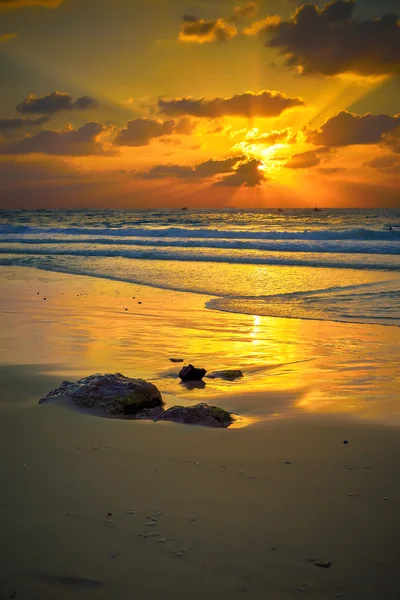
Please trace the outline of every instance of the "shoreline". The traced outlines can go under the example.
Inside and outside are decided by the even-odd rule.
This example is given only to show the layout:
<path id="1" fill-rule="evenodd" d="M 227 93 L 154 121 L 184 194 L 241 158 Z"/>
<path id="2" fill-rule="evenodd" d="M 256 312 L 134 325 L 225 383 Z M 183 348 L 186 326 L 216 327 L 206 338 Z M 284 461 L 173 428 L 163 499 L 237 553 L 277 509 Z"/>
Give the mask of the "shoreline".
<path id="1" fill-rule="evenodd" d="M 204 309 L 204 303 L 210 298 L 204 295 L 171 291 L 83 276 L 68 275 L 28 268 L 3 267 L 0 295 L 3 321 L 3 345 L 0 349 L 0 364 L 55 364 L 61 379 L 79 379 L 94 373 L 121 373 L 130 377 L 147 379 L 153 383 L 176 404 L 214 403 L 251 421 L 274 417 L 285 418 L 292 415 L 339 414 L 400 424 L 400 408 L 396 400 L 400 384 L 399 329 L 394 326 L 355 324 L 277 317 L 264 317 Z M 177 377 L 180 367 L 168 359 L 177 356 L 184 358 L 184 364 L 191 363 L 210 372 L 225 369 L 240 369 L 245 377 L 233 382 L 205 377 L 204 383 L 190 389 L 180 384 Z"/>

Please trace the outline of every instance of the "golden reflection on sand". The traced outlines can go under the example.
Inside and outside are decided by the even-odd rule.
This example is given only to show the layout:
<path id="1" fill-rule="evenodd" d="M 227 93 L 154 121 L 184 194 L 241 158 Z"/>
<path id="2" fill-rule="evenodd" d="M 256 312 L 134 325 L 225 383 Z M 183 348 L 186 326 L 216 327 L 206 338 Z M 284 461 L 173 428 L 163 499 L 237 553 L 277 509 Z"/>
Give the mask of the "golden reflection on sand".
<path id="1" fill-rule="evenodd" d="M 172 394 L 185 404 L 204 401 L 217 403 L 243 417 L 235 426 L 242 426 L 262 420 L 300 414 L 350 414 L 366 418 L 400 423 L 399 392 L 400 387 L 399 328 L 234 314 L 203 309 L 208 297 L 149 288 L 106 280 L 21 269 L 4 268 L 2 291 L 2 344 L 0 350 L 0 363 L 50 365 L 64 378 L 78 378 L 96 372 L 121 372 L 127 375 L 151 380 L 166 394 Z M 189 389 L 180 384 L 177 375 L 182 365 L 170 363 L 170 357 L 179 357 L 210 372 L 228 368 L 241 368 L 245 377 L 234 382 L 205 378 L 203 387 Z"/>

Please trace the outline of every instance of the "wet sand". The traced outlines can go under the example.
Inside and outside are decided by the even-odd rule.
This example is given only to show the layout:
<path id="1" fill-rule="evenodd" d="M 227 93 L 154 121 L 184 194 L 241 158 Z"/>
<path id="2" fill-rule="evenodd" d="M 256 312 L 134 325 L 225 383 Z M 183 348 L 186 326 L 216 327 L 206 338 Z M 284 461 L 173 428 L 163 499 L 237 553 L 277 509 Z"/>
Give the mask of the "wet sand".
<path id="1" fill-rule="evenodd" d="M 0 413 L 0 467 L 1 493 L 0 597 L 33 600 L 83 598 L 99 600 L 136 598 L 219 599 L 243 598 L 280 600 L 301 596 L 317 599 L 341 597 L 359 600 L 397 599 L 400 593 L 398 562 L 400 483 L 400 431 L 397 426 L 395 354 L 388 351 L 398 343 L 398 329 L 329 324 L 307 325 L 308 339 L 296 320 L 258 319 L 255 332 L 253 317 L 204 312 L 200 298 L 137 287 L 143 304 L 123 312 L 128 296 L 121 297 L 124 284 L 114 284 L 119 296 L 109 295 L 110 285 L 99 280 L 97 291 L 88 298 L 77 294 L 88 293 L 88 280 L 26 270 L 23 278 L 15 268 L 3 288 L 3 332 Z M 144 376 L 158 384 L 164 394 L 188 402 L 205 399 L 245 414 L 251 426 L 217 430 L 163 423 L 110 420 L 79 413 L 59 406 L 37 405 L 38 400 L 67 377 L 105 369 Z M 179 387 L 174 376 L 179 366 L 169 364 L 168 357 L 181 354 L 216 368 L 236 366 L 246 370 L 242 383 L 208 380 L 205 388 L 190 391 Z M 373 378 L 381 381 L 383 404 L 380 408 Z M 381 359 L 372 367 L 373 348 L 381 348 Z M 348 370 L 339 350 L 347 347 Z M 328 569 L 315 564 L 315 560 L 330 561 Z"/>

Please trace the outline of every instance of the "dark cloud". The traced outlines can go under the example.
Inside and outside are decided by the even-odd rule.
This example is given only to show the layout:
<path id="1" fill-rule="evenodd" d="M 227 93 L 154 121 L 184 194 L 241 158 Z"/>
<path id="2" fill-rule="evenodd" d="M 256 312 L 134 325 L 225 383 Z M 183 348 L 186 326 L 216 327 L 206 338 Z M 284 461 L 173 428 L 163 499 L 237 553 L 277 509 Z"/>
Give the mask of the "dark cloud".
<path id="1" fill-rule="evenodd" d="M 242 161 L 247 160 L 246 156 L 240 156 L 236 157 L 231 157 L 221 160 L 216 160 L 212 159 L 194 166 L 176 165 L 157 165 L 148 171 L 136 173 L 135 177 L 141 179 L 161 179 L 169 177 L 174 177 L 186 180 L 195 179 L 207 179 L 215 176 L 233 172 L 233 168 Z"/>
<path id="2" fill-rule="evenodd" d="M 383 145 L 387 147 L 390 150 L 395 153 L 400 153 L 400 127 L 394 131 L 390 133 L 384 134 L 382 137 L 382 141 Z"/>
<path id="3" fill-rule="evenodd" d="M 40 6 L 48 8 L 55 8 L 64 2 L 66 0 L 0 0 L 0 8 L 17 8 L 27 6 Z"/>
<path id="4" fill-rule="evenodd" d="M 50 117 L 44 116 L 37 119 L 12 118 L 6 118 L 0 119 L 0 132 L 6 132 L 27 127 L 35 126 L 39 126 L 50 120 Z"/>
<path id="5" fill-rule="evenodd" d="M 230 175 L 219 181 L 216 185 L 230 187 L 254 187 L 260 185 L 265 179 L 264 173 L 260 168 L 264 164 L 260 161 L 255 159 L 251 159 L 246 162 L 240 164 L 236 170 Z"/>
<path id="6" fill-rule="evenodd" d="M 320 9 L 313 4 L 304 4 L 298 7 L 288 21 L 277 17 L 268 19 L 258 27 L 248 28 L 247 34 L 263 32 L 267 37 L 266 45 L 279 50 L 285 57 L 287 66 L 297 68 L 305 74 L 335 75 L 348 72 L 361 75 L 373 75 L 400 73 L 400 23 L 397 15 L 391 14 L 365 21 L 354 17 L 355 0 L 334 0 Z"/>
<path id="7" fill-rule="evenodd" d="M 218 41 L 221 42 L 229 40 L 236 36 L 238 32 L 235 26 L 227 20 L 221 18 L 209 20 L 201 19 L 191 16 L 186 16 L 183 17 L 179 34 L 179 40 L 184 42 L 199 43 L 199 44 Z"/>
<path id="8" fill-rule="evenodd" d="M 336 115 L 328 119 L 320 129 L 308 132 L 308 141 L 316 145 L 337 146 L 342 146 L 360 144 L 374 144 L 380 142 L 384 134 L 393 130 L 400 126 L 400 115 L 392 116 L 385 114 L 376 115 L 368 114 L 362 116 L 345 111 L 341 111 Z"/>
<path id="9" fill-rule="evenodd" d="M 293 155 L 284 165 L 287 168 L 297 169 L 306 168 L 310 168 L 319 165 L 323 161 L 325 162 L 331 158 L 330 154 L 332 152 L 330 148 L 322 146 L 322 147 L 309 151 Z"/>
<path id="10" fill-rule="evenodd" d="M 114 143 L 120 146 L 141 146 L 148 145 L 154 139 L 175 134 L 188 135 L 193 132 L 194 124 L 190 119 L 184 118 L 177 122 L 173 119 L 164 122 L 146 118 L 137 118 L 128 122 L 126 128 L 119 130 Z"/>
<path id="11" fill-rule="evenodd" d="M 384 172 L 389 168 L 394 166 L 398 166 L 400 162 L 400 158 L 394 154 L 388 154 L 390 155 L 385 155 L 377 157 L 369 161 L 363 162 L 363 166 L 381 170 Z"/>
<path id="12" fill-rule="evenodd" d="M 16 108 L 19 113 L 28 113 L 51 114 L 61 111 L 80 110 L 84 109 L 97 108 L 97 101 L 89 96 L 83 96 L 72 102 L 72 97 L 67 93 L 65 93 L 56 91 L 42 97 L 37 97 L 33 94 L 32 94 L 25 98 L 22 102 L 18 104 Z"/>
<path id="13" fill-rule="evenodd" d="M 110 154 L 109 150 L 105 149 L 102 143 L 97 140 L 98 136 L 107 129 L 104 125 L 96 122 L 89 122 L 80 128 L 75 130 L 71 127 L 61 131 L 49 130 L 43 130 L 33 135 L 29 135 L 21 139 L 5 144 L 0 144 L 0 154 L 13 155 L 36 153 L 42 153 L 50 155 L 84 156 L 89 155 L 101 155 Z"/>
<path id="14" fill-rule="evenodd" d="M 316 151 L 309 151 L 294 155 L 290 158 L 288 162 L 286 162 L 284 166 L 287 168 L 295 169 L 302 168 L 308 168 L 319 165 L 321 161 L 321 157 L 317 155 Z"/>
<path id="15" fill-rule="evenodd" d="M 178 98 L 171 100 L 159 100 L 158 105 L 159 112 L 170 116 L 179 116 L 188 115 L 196 117 L 217 118 L 228 116 L 251 118 L 254 117 L 273 117 L 278 116 L 284 111 L 290 108 L 300 106 L 305 106 L 305 102 L 300 98 L 291 98 L 280 92 L 265 90 L 258 93 L 247 92 L 228 98 L 215 98 L 211 100 L 205 100 L 204 98 L 196 99 L 190 97 Z"/>
<path id="16" fill-rule="evenodd" d="M 259 169 L 263 164 L 261 161 L 254 159 L 249 160 L 247 156 L 238 156 L 220 160 L 209 160 L 194 166 L 174 165 L 157 165 L 146 172 L 139 172 L 135 174 L 135 178 L 148 180 L 161 179 L 173 177 L 187 181 L 196 180 L 208 180 L 218 176 L 215 186 L 236 187 L 253 187 L 261 184 L 265 179 L 264 173 Z"/>

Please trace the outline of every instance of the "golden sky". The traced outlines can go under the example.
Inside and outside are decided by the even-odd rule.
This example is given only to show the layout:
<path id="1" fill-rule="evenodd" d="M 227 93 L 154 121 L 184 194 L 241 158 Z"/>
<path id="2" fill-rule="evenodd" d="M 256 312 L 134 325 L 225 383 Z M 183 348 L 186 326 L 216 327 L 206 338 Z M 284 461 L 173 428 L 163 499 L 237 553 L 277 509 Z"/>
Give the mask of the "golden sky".
<path id="1" fill-rule="evenodd" d="M 400 0 L 323 0 L 308 4 L 289 0 L 0 0 L 0 207 L 141 207 L 307 207 L 313 205 L 347 207 L 400 207 Z"/>

